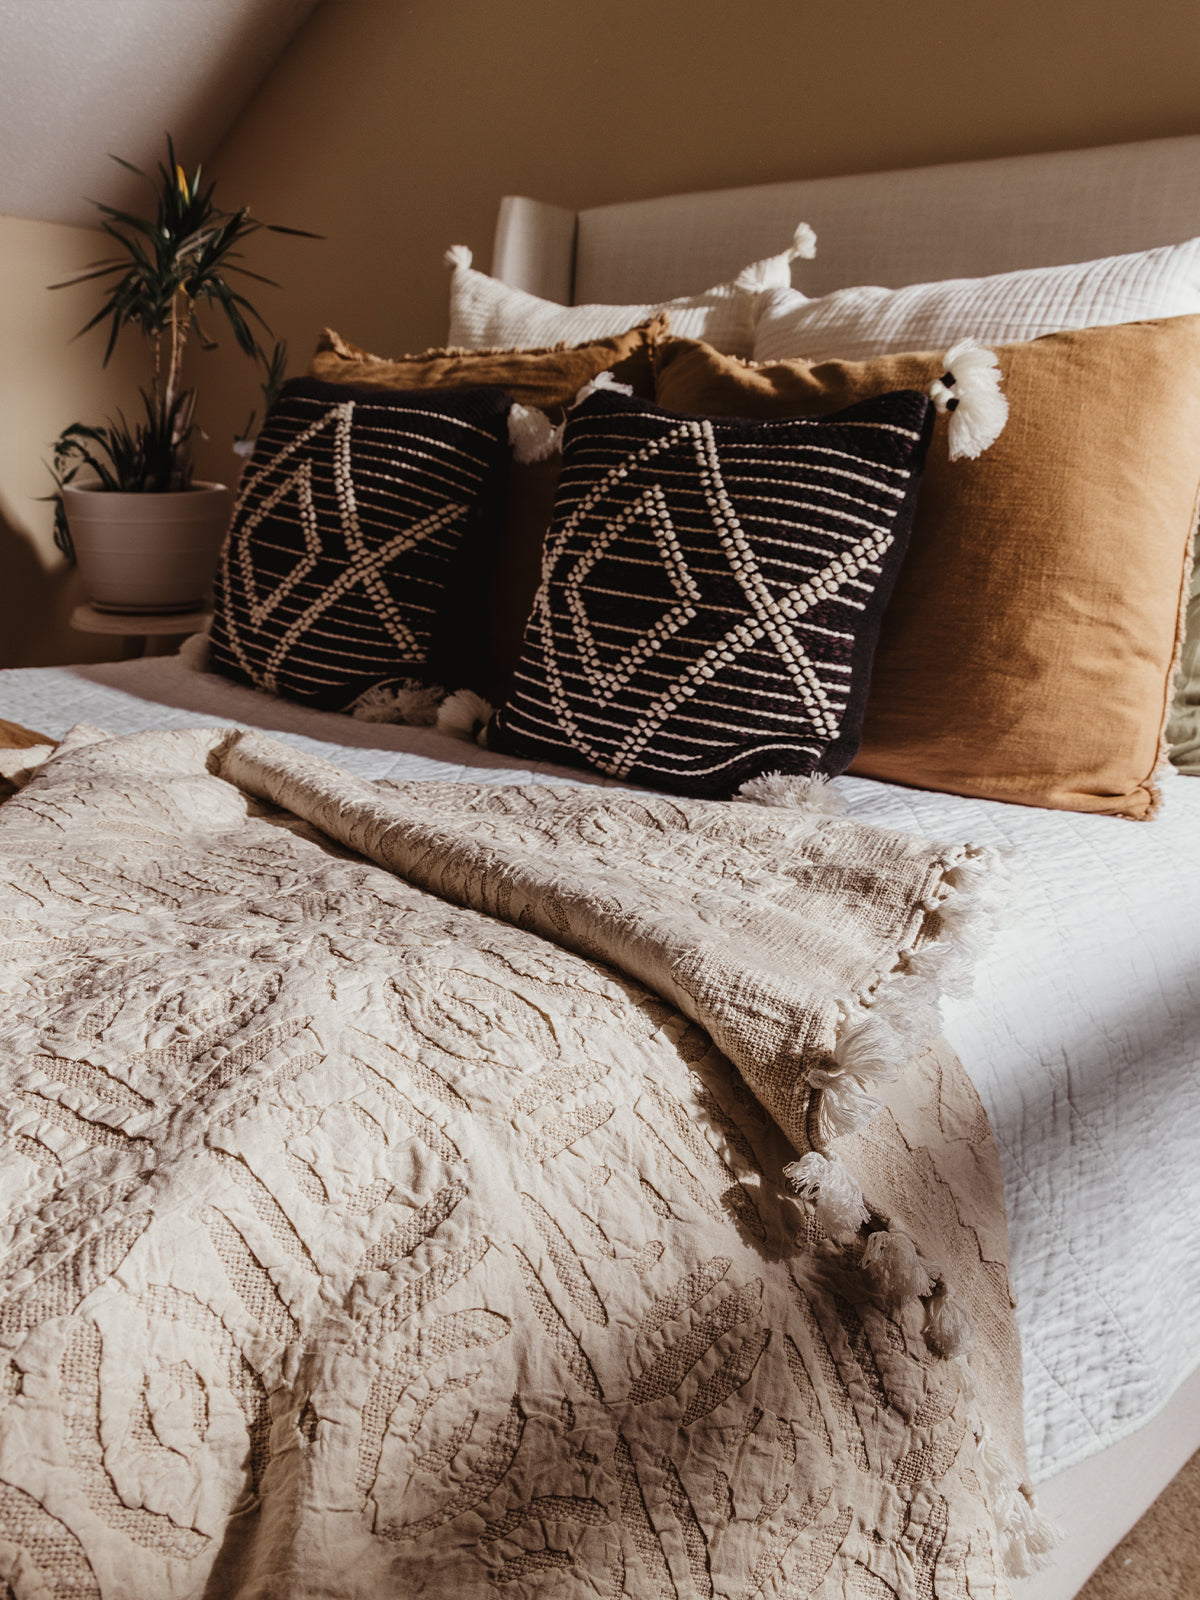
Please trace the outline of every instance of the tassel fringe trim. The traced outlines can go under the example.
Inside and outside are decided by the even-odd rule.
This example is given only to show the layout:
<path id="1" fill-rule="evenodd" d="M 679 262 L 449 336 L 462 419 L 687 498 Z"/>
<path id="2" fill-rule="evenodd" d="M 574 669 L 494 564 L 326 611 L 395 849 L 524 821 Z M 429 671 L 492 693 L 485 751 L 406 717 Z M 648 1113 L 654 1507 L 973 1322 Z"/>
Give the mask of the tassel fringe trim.
<path id="1" fill-rule="evenodd" d="M 448 268 L 471 268 L 473 260 L 473 254 L 469 247 L 460 244 L 452 246 L 444 252 L 443 261 Z"/>
<path id="2" fill-rule="evenodd" d="M 595 393 L 602 390 L 631 396 L 633 392 L 632 387 L 615 379 L 611 371 L 602 371 L 579 389 L 568 409 L 573 409 Z"/>
<path id="3" fill-rule="evenodd" d="M 784 1173 L 801 1197 L 812 1204 L 818 1222 L 828 1236 L 838 1242 L 853 1238 L 870 1217 L 858 1182 L 838 1156 L 812 1151 L 784 1168 Z"/>
<path id="4" fill-rule="evenodd" d="M 1063 1540 L 1063 1532 L 1054 1522 L 1037 1510 L 1032 1491 L 1023 1483 L 1005 1454 L 996 1444 L 987 1425 L 976 1416 L 971 1424 L 976 1440 L 976 1470 L 990 1503 L 1000 1542 L 1000 1550 L 1007 1575 L 1012 1578 L 1030 1577 L 1048 1565 L 1050 1555 Z"/>
<path id="5" fill-rule="evenodd" d="M 554 426 L 547 415 L 539 409 L 514 403 L 508 415 L 508 434 L 515 461 L 526 464 L 544 460 L 561 451 L 563 425 Z"/>
<path id="6" fill-rule="evenodd" d="M 438 731 L 453 737 L 477 743 L 486 748 L 486 728 L 494 709 L 482 696 L 469 689 L 460 689 L 443 700 L 436 713 L 436 724 Z"/>
<path id="7" fill-rule="evenodd" d="M 436 684 L 425 684 L 417 680 L 407 680 L 399 683 L 375 685 L 359 696 L 350 709 L 352 717 L 366 722 L 400 724 L 412 726 L 433 726 L 438 720 L 438 709 L 446 694 L 444 687 Z"/>
<path id="8" fill-rule="evenodd" d="M 899 962 L 873 992 L 861 995 L 844 1022 L 831 1051 L 822 1064 L 808 1069 L 807 1080 L 819 1094 L 816 1127 L 822 1143 L 863 1129 L 879 1107 L 872 1090 L 896 1079 L 904 1068 L 935 1040 L 939 1027 L 940 996 L 970 993 L 974 963 L 989 937 L 999 911 L 1005 877 L 999 853 L 988 848 L 966 846 L 943 869 L 939 894 L 922 908 L 924 914 L 909 946 L 901 949 Z M 931 916 L 937 919 L 932 938 L 923 943 Z"/>
<path id="9" fill-rule="evenodd" d="M 928 392 L 939 414 L 949 414 L 948 453 L 951 460 L 977 457 L 993 443 L 1004 429 L 1008 415 L 1008 401 L 1000 389 L 1000 374 L 997 356 L 974 339 L 966 339 L 953 346 L 944 357 L 945 371 L 929 387 Z"/>
<path id="10" fill-rule="evenodd" d="M 775 771 L 748 780 L 737 790 L 737 798 L 766 806 L 801 810 L 815 817 L 832 817 L 844 814 L 847 804 L 830 779 L 820 775 L 809 777 Z"/>
<path id="11" fill-rule="evenodd" d="M 791 243 L 784 251 L 756 262 L 743 269 L 733 281 L 732 287 L 736 290 L 751 293 L 760 293 L 771 288 L 786 288 L 791 286 L 791 262 L 796 259 L 815 259 L 817 242 L 815 232 L 807 222 L 802 221 L 796 226 Z"/>

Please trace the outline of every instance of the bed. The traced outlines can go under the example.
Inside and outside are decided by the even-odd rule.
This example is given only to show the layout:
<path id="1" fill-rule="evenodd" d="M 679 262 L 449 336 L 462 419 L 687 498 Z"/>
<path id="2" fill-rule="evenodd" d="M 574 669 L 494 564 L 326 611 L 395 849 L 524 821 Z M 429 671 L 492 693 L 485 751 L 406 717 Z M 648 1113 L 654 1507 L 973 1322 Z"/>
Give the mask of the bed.
<path id="1" fill-rule="evenodd" d="M 1169 772 L 1161 812 L 1148 824 L 951 794 L 847 775 L 836 780 L 851 819 L 922 836 L 1012 848 L 1016 884 L 973 993 L 943 1002 L 944 1031 L 984 1103 L 1001 1157 L 1025 1377 L 1025 1427 L 1030 1479 L 1066 1536 L 1050 1570 L 1016 1584 L 1032 1600 L 1067 1600 L 1200 1443 L 1200 1245 L 1188 1218 L 1197 1183 L 1191 1131 L 1200 1093 L 1200 927 L 1193 911 L 1200 888 L 1200 782 Z M 1079 260 L 1190 239 L 1200 218 L 1199 139 L 668 198 L 575 214 L 520 198 L 503 201 L 495 240 L 494 272 L 510 285 L 569 304 L 647 300 L 699 290 L 775 248 L 801 216 L 815 227 L 822 245 L 803 282 L 812 296 L 848 283 L 904 283 Z M 194 645 L 172 660 L 0 673 L 0 713 L 57 739 L 81 721 L 114 735 L 235 725 L 264 731 L 301 755 L 328 758 L 359 779 L 548 787 L 610 781 L 539 760 L 519 761 L 430 729 L 371 723 L 298 706 L 212 674 Z M 681 1549 L 670 1570 L 698 1570 Z M 504 1581 L 534 1582 L 528 1564 Z"/>

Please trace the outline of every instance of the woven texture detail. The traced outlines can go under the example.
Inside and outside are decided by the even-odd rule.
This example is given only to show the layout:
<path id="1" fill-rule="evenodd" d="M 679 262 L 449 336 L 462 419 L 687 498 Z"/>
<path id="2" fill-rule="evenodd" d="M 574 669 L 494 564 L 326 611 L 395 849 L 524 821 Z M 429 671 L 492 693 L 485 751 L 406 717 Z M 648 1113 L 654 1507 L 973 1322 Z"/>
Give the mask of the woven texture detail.
<path id="1" fill-rule="evenodd" d="M 756 302 L 766 287 L 789 288 L 791 281 L 790 254 L 785 252 L 754 265 L 759 269 L 754 287 L 744 287 L 730 280 L 698 293 L 650 304 L 565 306 L 540 298 L 462 264 L 454 267 L 451 283 L 449 345 L 467 348 L 537 348 L 561 342 L 571 344 L 618 335 L 665 312 L 669 316 L 671 329 L 677 336 L 703 339 L 724 352 L 748 357 L 754 344 Z"/>
<path id="2" fill-rule="evenodd" d="M 888 1309 L 873 1296 L 852 1248 L 831 1245 L 780 1178 L 805 1119 L 796 1081 L 807 1052 L 828 1046 L 840 1006 L 891 968 L 922 927 L 957 852 L 845 821 L 775 809 L 537 787 L 368 783 L 256 735 L 193 729 L 110 740 L 78 732 L 0 812 L 0 915 L 10 939 L 0 1015 L 0 1073 L 10 1146 L 0 1173 L 0 1256 L 5 1312 L 0 1387 L 0 1579 L 14 1591 L 130 1600 L 355 1594 L 487 1600 L 528 1579 L 567 1597 L 859 1594 L 864 1570 L 893 1594 L 1006 1596 L 990 1509 L 972 1468 L 971 1407 L 1019 1455 L 1020 1368 L 1008 1294 L 1001 1179 L 985 1121 L 963 1071 L 944 1047 L 925 1056 L 845 1154 L 868 1195 L 937 1260 L 981 1330 L 969 1366 L 931 1353 L 919 1302 Z M 88 948 L 63 940 L 87 911 Z"/>
<path id="3" fill-rule="evenodd" d="M 355 390 L 302 378 L 288 385 L 265 423 L 242 483 L 216 581 L 209 667 L 264 690 L 331 709 L 343 709 L 371 686 L 400 677 L 435 677 L 444 663 L 447 594 L 457 569 L 470 566 L 484 528 L 498 524 L 508 466 L 507 395 L 491 388 L 436 395 Z"/>
<path id="4" fill-rule="evenodd" d="M 538 591 L 511 693 L 488 732 L 493 749 L 579 764 L 684 793 L 721 796 L 763 772 L 837 774 L 855 755 L 878 626 L 907 543 L 932 416 L 925 395 L 903 390 L 826 418 L 760 422 L 690 416 L 605 393 L 594 394 L 573 412 L 565 437 L 563 470 Z"/>
<path id="5" fill-rule="evenodd" d="M 1181 244 L 1081 263 L 911 285 L 898 289 L 852 286 L 812 300 L 789 288 L 771 290 L 760 300 L 753 355 L 758 363 L 793 358 L 855 360 L 896 352 L 945 349 L 966 336 L 991 344 L 1027 340 L 1063 330 L 1117 324 L 1200 312 L 1200 238 Z"/>

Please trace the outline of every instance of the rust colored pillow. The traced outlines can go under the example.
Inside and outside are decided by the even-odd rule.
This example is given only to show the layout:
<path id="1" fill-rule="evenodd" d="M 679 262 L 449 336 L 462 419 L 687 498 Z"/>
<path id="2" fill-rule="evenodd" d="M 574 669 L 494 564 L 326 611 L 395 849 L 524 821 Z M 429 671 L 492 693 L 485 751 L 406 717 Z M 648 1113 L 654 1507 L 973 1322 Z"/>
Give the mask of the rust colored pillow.
<path id="1" fill-rule="evenodd" d="M 346 340 L 330 328 L 323 331 L 307 375 L 326 381 L 392 390 L 453 389 L 482 386 L 505 388 L 519 404 L 541 409 L 558 421 L 580 387 L 605 370 L 614 370 L 614 376 L 644 398 L 653 397 L 652 347 L 668 328 L 668 318 L 662 314 L 622 334 L 574 346 L 561 345 L 531 350 L 499 350 L 435 349 L 394 359 L 375 356 Z"/>
<path id="2" fill-rule="evenodd" d="M 326 328 L 310 364 L 309 375 L 330 382 L 393 390 L 456 389 L 486 385 L 507 389 L 519 404 L 543 410 L 557 423 L 580 388 L 605 370 L 643 399 L 653 397 L 652 348 L 668 328 L 668 318 L 662 314 L 622 334 L 572 346 L 562 345 L 532 350 L 487 350 L 437 349 L 393 360 L 374 356 Z M 557 453 L 545 461 L 512 465 L 503 523 L 497 531 L 490 568 L 481 574 L 477 591 L 463 596 L 461 632 L 465 680 L 496 704 L 506 698 L 541 573 L 541 551 L 554 500 L 561 459 Z"/>
<path id="3" fill-rule="evenodd" d="M 881 630 L 855 773 L 920 787 L 1053 808 L 1147 818 L 1157 804 L 1157 785 L 1200 471 L 1200 315 L 1065 332 L 996 347 L 1011 415 L 1000 439 L 977 460 L 948 461 L 940 423 L 928 456 L 909 552 Z M 896 354 L 859 362 L 784 362 L 754 367 L 692 341 L 667 340 L 656 350 L 657 398 L 663 406 L 712 414 L 763 417 L 824 414 L 885 390 L 923 387 L 939 374 L 939 354 Z"/>

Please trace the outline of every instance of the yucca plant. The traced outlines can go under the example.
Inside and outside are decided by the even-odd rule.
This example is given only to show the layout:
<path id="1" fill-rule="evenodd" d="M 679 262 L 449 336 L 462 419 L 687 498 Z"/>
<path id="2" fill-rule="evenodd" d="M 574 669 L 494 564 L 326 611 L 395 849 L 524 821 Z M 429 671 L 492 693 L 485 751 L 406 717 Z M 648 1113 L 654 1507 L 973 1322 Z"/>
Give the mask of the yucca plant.
<path id="1" fill-rule="evenodd" d="M 270 332 L 263 318 L 229 280 L 233 275 L 276 287 L 270 279 L 242 264 L 243 245 L 260 230 L 317 239 L 306 230 L 259 222 L 246 208 L 231 213 L 216 206 L 212 182 L 203 188 L 201 167 L 189 177 L 177 160 L 173 139 L 166 135 L 167 161 L 158 163 L 155 177 L 117 156 L 111 158 L 149 183 L 155 194 L 154 214 L 143 216 L 96 201 L 103 231 L 119 246 L 120 253 L 95 262 L 50 288 L 59 289 L 96 281 L 107 283 L 104 304 L 80 329 L 78 337 L 107 322 L 108 334 L 103 363 L 107 365 L 124 328 L 136 329 L 151 345 L 153 375 L 141 392 L 146 416 L 130 423 L 121 415 L 100 425 L 72 424 L 56 440 L 51 470 L 59 490 L 86 467 L 95 472 L 102 488 L 163 493 L 189 488 L 192 477 L 191 443 L 195 394 L 182 380 L 183 358 L 192 337 L 206 349 L 217 343 L 201 317 L 212 313 L 226 323 L 242 352 L 263 366 L 269 381 L 281 378 L 279 345 L 269 354 L 260 344 L 257 329 Z M 70 540 L 60 494 L 56 498 L 56 540 L 69 554 Z"/>

